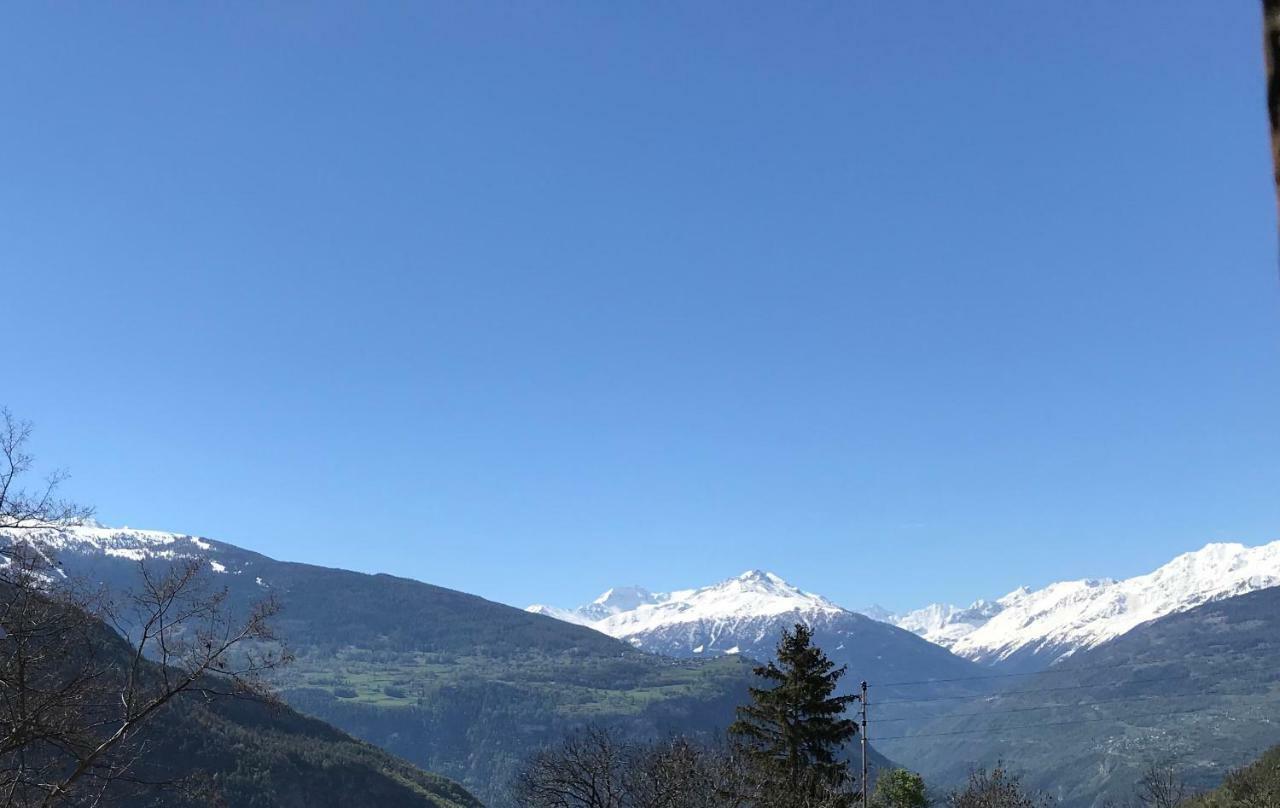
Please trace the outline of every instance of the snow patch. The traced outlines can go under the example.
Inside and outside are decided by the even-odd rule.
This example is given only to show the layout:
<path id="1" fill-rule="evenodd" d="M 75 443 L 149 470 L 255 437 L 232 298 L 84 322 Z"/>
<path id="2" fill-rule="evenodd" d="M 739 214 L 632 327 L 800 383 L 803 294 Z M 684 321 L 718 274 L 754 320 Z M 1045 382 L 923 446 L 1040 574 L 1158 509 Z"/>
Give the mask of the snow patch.
<path id="1" fill-rule="evenodd" d="M 37 549 L 48 558 L 56 559 L 62 553 L 99 555 L 132 561 L 189 559 L 203 557 L 204 551 L 214 550 L 212 543 L 188 535 L 168 532 L 105 527 L 96 522 L 77 526 L 55 527 L 30 530 L 0 529 L 0 541 L 26 544 Z"/>

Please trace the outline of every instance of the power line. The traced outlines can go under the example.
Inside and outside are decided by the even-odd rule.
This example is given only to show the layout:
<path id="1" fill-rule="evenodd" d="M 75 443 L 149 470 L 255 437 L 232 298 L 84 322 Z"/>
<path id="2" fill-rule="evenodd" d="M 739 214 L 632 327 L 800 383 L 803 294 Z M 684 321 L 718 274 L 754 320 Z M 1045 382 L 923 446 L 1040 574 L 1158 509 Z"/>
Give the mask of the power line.
<path id="1" fill-rule="evenodd" d="M 1156 716 L 1164 716 L 1179 715 L 1201 712 L 1201 708 L 1192 708 L 1187 710 L 1173 711 L 1160 711 L 1115 717 L 1102 717 L 1056 722 L 1050 722 L 1008 727 L 974 730 L 963 730 L 935 733 L 927 733 L 891 736 L 880 736 L 874 739 L 878 741 L 950 736 L 972 734 L 996 734 L 1004 732 L 1043 728 L 1104 721 L 1125 721 L 1129 719 Z M 1217 717 L 1227 717 L 1221 714 L 1205 714 Z"/>
<path id="2" fill-rule="evenodd" d="M 1146 667 L 1170 663 L 1136 662 L 1128 662 L 1109 665 L 1054 667 L 1039 671 L 968 676 L 964 677 L 940 678 L 896 682 L 878 683 L 872 686 L 881 688 L 902 687 L 970 681 L 997 680 L 1010 678 L 1081 672 Z M 1223 660 L 1220 664 L 1235 664 L 1230 660 Z M 1181 663 L 1187 660 L 1177 660 Z"/>
<path id="3" fill-rule="evenodd" d="M 1050 668 L 1044 670 L 1013 673 L 979 675 L 962 677 L 942 678 L 882 683 L 878 683 L 873 686 L 883 688 L 917 686 L 932 684 L 950 683 L 968 681 L 997 680 L 1010 678 L 1068 673 L 1095 670 L 1110 670 L 1129 667 L 1149 666 L 1154 663 L 1138 662 L 1101 666 L 1085 666 Z"/>
<path id="4" fill-rule="evenodd" d="M 1181 675 L 1180 677 L 1163 677 L 1112 683 L 1099 684 L 1095 683 L 1078 685 L 1005 691 L 995 693 L 974 695 L 974 694 L 884 700 L 877 703 L 880 705 L 907 703 L 916 703 L 946 701 L 968 701 L 994 699 L 1011 696 L 1096 688 L 1117 687 L 1122 685 L 1155 683 L 1179 680 L 1189 678 Z"/>
<path id="5" fill-rule="evenodd" d="M 877 718 L 876 723 L 885 723 L 911 721 L 930 721 L 950 718 L 973 717 L 1056 709 L 1074 709 L 1103 704 L 1156 699 L 1171 699 L 1197 695 L 1206 697 L 1219 696 L 1229 697 L 1262 696 L 1269 694 L 1256 692 L 1246 693 L 1233 692 L 1227 693 L 1220 692 L 1210 693 L 1196 691 L 1191 693 L 1161 694 L 1144 694 L 1064 704 L 1056 704 L 1004 709 L 929 715 Z"/>
<path id="6" fill-rule="evenodd" d="M 970 701 L 989 700 L 1004 697 L 1096 688 L 1103 689 L 1133 685 L 1192 680 L 1199 678 L 1206 678 L 1204 674 L 1188 673 L 1177 675 L 1125 680 L 1123 681 L 1012 690 L 999 691 L 991 693 L 938 696 L 883 700 L 876 702 L 880 705 L 948 701 Z M 1263 663 L 1259 664 L 1269 670 L 1270 666 Z M 1233 670 L 1241 670 L 1241 666 L 1233 666 Z"/>

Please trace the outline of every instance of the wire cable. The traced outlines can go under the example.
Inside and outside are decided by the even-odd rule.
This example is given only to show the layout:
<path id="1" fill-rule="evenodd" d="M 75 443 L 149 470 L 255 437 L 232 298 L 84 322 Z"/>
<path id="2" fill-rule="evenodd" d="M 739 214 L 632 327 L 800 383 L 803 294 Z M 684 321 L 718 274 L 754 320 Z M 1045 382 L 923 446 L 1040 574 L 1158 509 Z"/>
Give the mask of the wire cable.
<path id="1" fill-rule="evenodd" d="M 893 704 L 920 703 L 946 701 L 972 701 L 989 700 L 1013 696 L 1096 688 L 1101 689 L 1133 685 L 1192 680 L 1199 678 L 1207 678 L 1205 674 L 1192 672 L 1185 674 L 1110 682 L 998 691 L 990 693 L 921 697 L 875 701 L 871 704 L 881 706 Z M 1272 665 L 1261 661 L 1257 666 L 1271 671 Z M 1232 665 L 1233 672 L 1245 669 L 1238 665 Z"/>
<path id="2" fill-rule="evenodd" d="M 1159 711 L 1114 717 L 1110 716 L 1057 722 L 1049 722 L 1027 725 L 975 730 L 962 730 L 934 733 L 909 734 L 907 735 L 868 737 L 868 742 L 904 739 L 912 739 L 973 734 L 995 734 L 1006 732 L 1062 726 L 1103 721 L 1112 721 L 1121 722 L 1136 718 L 1159 716 L 1181 715 L 1201 712 L 1203 708 L 1192 708 L 1187 710 L 1175 711 Z M 1228 717 L 1223 714 L 1214 714 L 1204 713 L 1213 717 Z"/>
<path id="3" fill-rule="evenodd" d="M 881 688 L 919 686 L 931 684 L 950 683 L 969 681 L 996 680 L 1019 677 L 1024 677 L 1098 670 L 1111 670 L 1132 667 L 1150 666 L 1157 663 L 1135 662 L 1110 665 L 1066 667 L 1051 667 L 1044 670 L 1013 673 L 978 675 L 973 676 L 929 679 L 895 682 L 877 683 L 873 686 Z"/>
<path id="4" fill-rule="evenodd" d="M 881 683 L 877 683 L 868 686 L 883 688 L 917 686 L 970 681 L 997 680 L 1012 678 L 1106 670 L 1113 670 L 1129 668 L 1152 667 L 1170 662 L 1150 662 L 1140 661 L 1134 662 L 1117 663 L 1109 665 L 1052 667 L 1038 671 L 968 676 L 964 677 L 940 678 Z M 1219 664 L 1232 664 L 1230 660 L 1226 660 Z M 1181 664 L 1187 660 L 1176 660 Z"/>
<path id="5" fill-rule="evenodd" d="M 1057 709 L 1078 709 L 1096 705 L 1135 701 L 1185 698 L 1195 696 L 1208 698 L 1213 697 L 1231 697 L 1266 696 L 1270 693 L 1213 692 L 1196 691 L 1187 693 L 1163 694 L 1144 694 L 1063 704 L 1056 704 L 993 710 L 913 716 L 889 717 L 875 717 L 873 723 L 880 723 L 920 721 L 924 722 L 950 718 L 973 717 Z"/>
<path id="6" fill-rule="evenodd" d="M 1156 683 L 1181 680 L 1189 677 L 1160 677 L 1156 678 L 1099 684 L 1095 683 L 1087 684 L 1007 691 L 985 694 L 973 694 L 884 700 L 872 703 L 880 706 L 905 703 L 918 703 L 944 701 L 964 701 L 987 700 L 1013 696 L 1095 688 L 1116 687 L 1124 685 Z"/>

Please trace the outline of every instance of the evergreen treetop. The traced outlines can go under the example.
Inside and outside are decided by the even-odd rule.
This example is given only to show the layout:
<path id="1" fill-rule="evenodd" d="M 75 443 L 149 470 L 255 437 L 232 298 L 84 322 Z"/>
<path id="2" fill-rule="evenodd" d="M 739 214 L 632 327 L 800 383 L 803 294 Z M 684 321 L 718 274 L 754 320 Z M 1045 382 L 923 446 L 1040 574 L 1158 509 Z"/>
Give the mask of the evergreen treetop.
<path id="1" fill-rule="evenodd" d="M 738 717 L 728 730 L 737 748 L 763 777 L 796 790 L 806 783 L 818 782 L 830 787 L 841 787 L 850 780 L 847 762 L 841 759 L 841 751 L 857 732 L 857 723 L 844 717 L 845 709 L 857 697 L 833 695 L 839 681 L 846 671 L 844 667 L 837 668 L 819 647 L 813 644 L 811 630 L 803 624 L 796 624 L 793 630 L 784 631 L 777 649 L 777 659 L 755 669 L 756 675 L 765 680 L 767 686 L 750 688 L 751 702 L 737 709 Z"/>

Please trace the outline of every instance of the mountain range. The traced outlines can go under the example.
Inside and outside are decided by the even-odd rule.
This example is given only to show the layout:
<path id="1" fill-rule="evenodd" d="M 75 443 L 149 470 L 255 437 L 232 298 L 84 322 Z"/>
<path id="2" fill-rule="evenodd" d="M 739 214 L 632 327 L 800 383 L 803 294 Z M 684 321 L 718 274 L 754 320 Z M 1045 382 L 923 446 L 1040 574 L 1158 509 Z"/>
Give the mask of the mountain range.
<path id="1" fill-rule="evenodd" d="M 619 586 L 577 610 L 541 606 L 520 610 L 421 582 L 280 561 L 219 541 L 172 533 L 86 526 L 35 538 L 70 576 L 125 589 L 141 563 L 200 557 L 240 608 L 271 592 L 286 605 L 276 625 L 298 658 L 278 684 L 290 705 L 422 767 L 460 782 L 491 806 L 507 805 L 506 784 L 529 753 L 586 721 L 607 724 L 634 736 L 657 737 L 673 732 L 709 737 L 728 723 L 752 680 L 750 659 L 768 657 L 783 626 L 806 621 L 829 656 L 849 668 L 846 686 L 872 682 L 871 738 L 875 764 L 888 765 L 880 750 L 945 789 L 974 765 L 1006 760 L 1072 807 L 1123 797 L 1144 761 L 1167 752 L 1181 754 L 1202 783 L 1251 758 L 1280 735 L 1280 542 L 1256 548 L 1214 543 L 1134 579 L 1063 582 L 958 609 L 939 605 L 901 616 L 871 609 L 854 611 L 757 569 L 710 586 L 664 593 Z"/>
<path id="2" fill-rule="evenodd" d="M 637 586 L 611 589 L 592 603 L 572 610 L 536 604 L 528 610 L 594 628 L 644 649 L 681 656 L 769 650 L 782 622 L 800 618 L 816 627 L 835 622 L 848 623 L 853 612 L 915 634 L 967 660 L 1006 671 L 1044 669 L 1083 649 L 1095 647 L 1151 620 L 1216 600 L 1280 585 L 1280 545 L 1279 541 L 1255 547 L 1232 543 L 1215 543 L 1179 556 L 1150 573 L 1122 580 L 1104 578 L 1057 582 L 1036 590 L 1023 586 L 995 600 L 977 600 L 965 608 L 940 603 L 898 615 L 877 607 L 849 610 L 822 596 L 803 591 L 771 573 L 756 571 L 703 588 L 656 594 Z M 914 678 L 932 678 L 936 673 L 927 665 Z M 869 673 L 881 673 L 869 660 L 861 666 Z"/>
<path id="3" fill-rule="evenodd" d="M 1028 670 L 1042 669 L 1083 649 L 1091 648 L 1122 635 L 1140 624 L 1212 601 L 1280 585 L 1280 541 L 1254 547 L 1236 543 L 1212 543 L 1195 552 L 1184 553 L 1150 573 L 1120 580 L 1105 578 L 1058 582 L 1035 590 L 1023 586 L 994 601 L 979 600 L 964 608 L 937 604 L 903 615 L 884 618 L 978 663 Z"/>
<path id="4" fill-rule="evenodd" d="M 643 651 L 688 659 L 743 655 L 759 660 L 771 656 L 783 629 L 802 622 L 813 630 L 815 640 L 835 663 L 849 667 L 843 684 L 852 690 L 863 680 L 884 682 L 923 678 L 954 679 L 981 674 L 980 667 L 906 630 L 841 607 L 821 596 L 797 588 L 773 573 L 754 570 L 707 587 L 666 593 L 652 593 L 640 587 L 612 588 L 588 605 L 570 611 L 535 604 L 527 610 L 586 626 L 622 640 Z"/>

